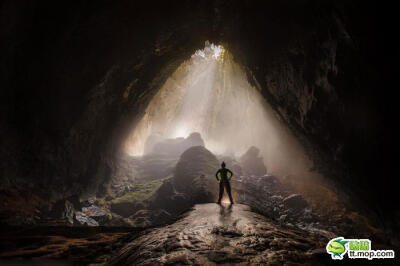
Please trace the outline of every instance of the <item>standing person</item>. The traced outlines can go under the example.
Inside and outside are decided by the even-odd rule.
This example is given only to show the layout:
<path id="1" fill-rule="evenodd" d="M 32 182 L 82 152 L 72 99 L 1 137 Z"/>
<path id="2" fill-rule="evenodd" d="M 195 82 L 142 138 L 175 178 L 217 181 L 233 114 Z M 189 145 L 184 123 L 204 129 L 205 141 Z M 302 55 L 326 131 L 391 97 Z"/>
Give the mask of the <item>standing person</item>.
<path id="1" fill-rule="evenodd" d="M 233 204 L 233 200 L 232 198 L 231 191 L 230 182 L 229 182 L 233 175 L 233 172 L 226 168 L 225 162 L 222 162 L 221 167 L 216 173 L 216 178 L 218 182 L 219 180 L 220 185 L 219 190 L 219 198 L 217 203 L 220 204 L 224 192 L 224 188 L 226 188 L 230 201 L 231 204 Z"/>

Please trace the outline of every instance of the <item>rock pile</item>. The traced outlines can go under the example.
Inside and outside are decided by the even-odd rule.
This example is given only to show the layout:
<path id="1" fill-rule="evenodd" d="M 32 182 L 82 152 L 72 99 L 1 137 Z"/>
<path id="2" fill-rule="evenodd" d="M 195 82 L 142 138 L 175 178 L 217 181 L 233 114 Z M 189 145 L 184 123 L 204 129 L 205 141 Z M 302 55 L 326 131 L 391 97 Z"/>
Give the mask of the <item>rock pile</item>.
<path id="1" fill-rule="evenodd" d="M 234 180 L 232 186 L 235 190 L 238 202 L 249 205 L 253 209 L 274 220 L 291 227 L 300 228 L 317 231 L 321 234 L 327 234 L 327 232 L 346 233 L 352 225 L 345 222 L 341 223 L 341 228 L 337 228 L 334 223 L 331 223 L 327 217 L 322 217 L 319 213 L 315 212 L 302 195 L 299 194 L 282 185 L 277 177 L 270 175 L 256 176 L 243 176 Z"/>

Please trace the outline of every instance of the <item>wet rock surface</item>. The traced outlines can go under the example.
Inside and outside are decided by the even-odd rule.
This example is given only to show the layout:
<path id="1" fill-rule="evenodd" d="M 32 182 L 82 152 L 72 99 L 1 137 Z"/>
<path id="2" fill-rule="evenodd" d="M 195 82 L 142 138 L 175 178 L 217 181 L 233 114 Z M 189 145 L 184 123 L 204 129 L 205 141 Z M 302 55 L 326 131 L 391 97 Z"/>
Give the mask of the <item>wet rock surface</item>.
<path id="1" fill-rule="evenodd" d="M 267 264 L 279 265 L 284 263 L 289 264 L 315 264 L 330 255 L 324 254 L 323 248 L 331 236 L 322 236 L 311 231 L 290 228 L 282 226 L 277 223 L 251 211 L 248 206 L 239 204 L 231 205 L 219 205 L 211 203 L 198 205 L 180 220 L 167 226 L 150 230 L 144 233 L 121 249 L 115 256 L 108 261 L 108 265 L 210 265 L 223 264 L 230 265 L 235 264 L 244 265 Z"/>
<path id="2" fill-rule="evenodd" d="M 138 229 L 118 227 L 55 227 L 4 227 L 0 228 L 0 265 L 77 265 L 102 264 L 116 251 L 122 248 L 125 243 L 135 237 L 142 229 Z"/>
<path id="3" fill-rule="evenodd" d="M 332 264 L 332 260 L 325 250 L 326 242 L 337 235 L 331 232 L 314 230 L 310 228 L 299 229 L 283 224 L 251 211 L 250 207 L 241 204 L 229 205 L 219 205 L 211 203 L 197 205 L 175 222 L 155 228 L 109 227 L 38 227 L 26 228 L 0 227 L 0 264 L 9 265 L 20 265 L 22 257 L 28 265 L 34 262 L 38 265 L 59 265 L 63 263 L 75 265 L 213 265 L 219 264 L 226 265 L 328 265 Z M 159 220 L 163 223 L 162 219 L 168 218 L 168 213 L 161 211 L 153 216 L 146 214 L 135 213 L 137 219 L 141 216 Z M 387 261 L 387 265 L 397 265 L 392 261 Z M 52 264 L 46 264 L 48 259 L 52 259 Z"/>

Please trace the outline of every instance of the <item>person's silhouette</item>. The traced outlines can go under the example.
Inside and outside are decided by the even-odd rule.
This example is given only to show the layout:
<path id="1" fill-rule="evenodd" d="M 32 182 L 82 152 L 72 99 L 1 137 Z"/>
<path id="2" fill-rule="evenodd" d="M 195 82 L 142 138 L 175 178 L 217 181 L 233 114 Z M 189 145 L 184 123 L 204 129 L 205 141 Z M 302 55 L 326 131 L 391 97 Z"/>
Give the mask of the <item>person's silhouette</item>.
<path id="1" fill-rule="evenodd" d="M 220 204 L 224 192 L 224 188 L 226 188 L 231 204 L 233 204 L 233 199 L 232 199 L 230 183 L 229 182 L 233 175 L 233 172 L 226 168 L 225 167 L 225 162 L 222 162 L 221 167 L 216 173 L 216 176 L 217 182 L 218 180 L 220 184 L 219 189 L 219 195 L 218 204 Z"/>

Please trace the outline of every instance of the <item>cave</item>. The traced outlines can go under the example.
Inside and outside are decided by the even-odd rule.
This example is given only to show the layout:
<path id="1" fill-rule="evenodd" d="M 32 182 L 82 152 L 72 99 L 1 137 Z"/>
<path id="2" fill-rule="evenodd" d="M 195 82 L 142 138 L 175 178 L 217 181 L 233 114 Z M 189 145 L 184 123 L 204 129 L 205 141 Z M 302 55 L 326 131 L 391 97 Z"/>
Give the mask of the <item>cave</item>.
<path id="1" fill-rule="evenodd" d="M 397 250 L 400 245 L 400 211 L 397 201 L 397 179 L 394 169 L 396 139 L 394 135 L 396 97 L 395 84 L 396 59 L 394 9 L 375 2 L 357 1 L 272 1 L 183 0 L 156 2 L 118 0 L 80 1 L 7 1 L 0 2 L 1 70 L 1 141 L 0 212 L 1 236 L 0 263 L 11 265 L 20 258 L 50 260 L 55 263 L 122 265 L 265 264 L 303 263 L 325 265 L 333 262 L 325 247 L 335 236 L 350 239 L 369 239 L 375 249 Z M 231 207 L 225 197 L 221 206 L 215 204 L 219 187 L 214 175 L 223 160 L 233 172 L 231 184 L 235 204 Z M 181 244 L 197 232 L 188 230 L 188 223 L 194 228 L 207 227 L 215 241 L 208 244 L 209 238 L 195 240 L 212 247 L 205 256 L 193 251 L 200 249 L 193 243 Z M 267 227 L 279 233 L 266 236 Z M 60 248 L 52 251 L 51 246 L 61 241 Z M 286 245 L 296 239 L 304 244 Z M 153 244 L 155 238 L 167 249 Z M 246 224 L 255 231 L 249 232 L 244 229 Z M 186 236 L 180 240 L 177 231 Z M 209 221 L 198 218 L 208 215 Z"/>

